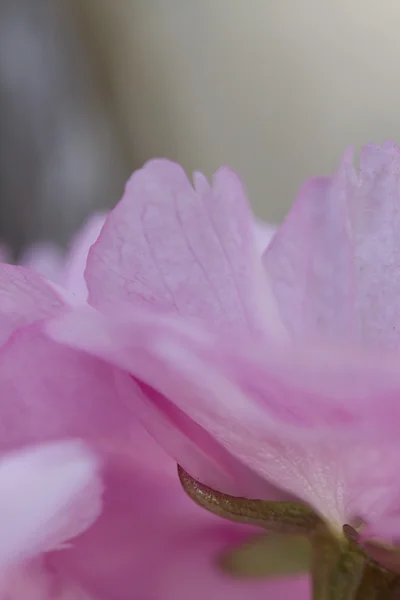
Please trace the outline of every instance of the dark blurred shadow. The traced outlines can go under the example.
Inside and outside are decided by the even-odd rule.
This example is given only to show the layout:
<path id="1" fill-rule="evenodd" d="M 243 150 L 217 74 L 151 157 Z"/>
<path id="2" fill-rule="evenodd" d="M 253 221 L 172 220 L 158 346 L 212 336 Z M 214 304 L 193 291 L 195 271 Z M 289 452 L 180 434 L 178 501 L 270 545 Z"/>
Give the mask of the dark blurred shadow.
<path id="1" fill-rule="evenodd" d="M 0 0 L 0 238 L 12 247 L 14 254 L 36 239 L 50 239 L 64 244 L 90 211 L 104 207 L 118 200 L 127 171 L 123 149 L 113 118 L 102 95 L 88 47 L 68 0 Z"/>

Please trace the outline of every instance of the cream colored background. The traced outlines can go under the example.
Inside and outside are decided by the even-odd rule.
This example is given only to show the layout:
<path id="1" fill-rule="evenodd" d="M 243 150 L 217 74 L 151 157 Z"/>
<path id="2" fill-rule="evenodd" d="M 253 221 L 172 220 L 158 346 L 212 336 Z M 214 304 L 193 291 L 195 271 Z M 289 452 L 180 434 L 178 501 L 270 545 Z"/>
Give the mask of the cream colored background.
<path id="1" fill-rule="evenodd" d="M 130 148 L 137 164 L 157 154 L 180 160 L 188 170 L 200 169 L 209 174 L 222 163 L 228 163 L 243 175 L 255 210 L 262 216 L 275 220 L 282 217 L 302 180 L 311 175 L 332 171 L 344 147 L 389 138 L 400 139 L 400 0 L 85 0 L 84 4 L 105 55 L 117 101 L 127 127 Z"/>

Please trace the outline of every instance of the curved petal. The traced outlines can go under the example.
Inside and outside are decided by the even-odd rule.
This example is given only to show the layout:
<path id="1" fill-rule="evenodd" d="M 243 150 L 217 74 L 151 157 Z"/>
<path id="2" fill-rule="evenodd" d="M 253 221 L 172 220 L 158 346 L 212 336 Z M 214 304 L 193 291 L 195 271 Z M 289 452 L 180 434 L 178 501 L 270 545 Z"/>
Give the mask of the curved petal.
<path id="1" fill-rule="evenodd" d="M 58 313 L 63 307 L 63 301 L 52 285 L 32 270 L 24 267 L 0 264 L 0 345 L 17 329 Z"/>
<path id="2" fill-rule="evenodd" d="M 400 217 L 398 208 L 400 197 L 400 150 L 394 143 L 390 142 L 378 147 L 371 144 L 364 147 L 360 153 L 359 176 L 356 192 L 348 201 L 351 207 L 354 232 L 354 248 L 357 264 L 357 309 L 360 321 L 361 335 L 364 342 L 395 348 L 400 348 L 400 312 L 398 300 L 400 289 Z"/>
<path id="3" fill-rule="evenodd" d="M 355 281 L 354 250 L 347 199 L 354 188 L 355 173 L 352 164 L 352 155 L 349 151 L 344 157 L 340 168 L 335 177 L 314 179 L 304 185 L 293 207 L 264 253 L 264 264 L 279 305 L 284 321 L 296 337 L 304 337 L 354 338 L 357 332 L 357 323 L 355 317 Z"/>
<path id="4" fill-rule="evenodd" d="M 256 487 L 258 480 L 243 479 L 243 465 L 266 481 L 304 500 L 340 529 L 343 524 L 359 517 L 370 520 L 381 518 L 383 507 L 398 497 L 396 462 L 386 460 L 387 455 L 398 456 L 399 447 L 397 425 L 399 380 L 397 367 L 391 372 L 374 371 L 372 361 L 367 371 L 362 368 L 362 361 L 349 366 L 345 354 L 337 355 L 334 363 L 332 355 L 295 353 L 290 357 L 288 348 L 262 346 L 262 363 L 255 361 L 250 348 L 238 341 L 239 353 L 228 349 L 205 330 L 172 318 L 155 318 L 147 313 L 136 314 L 136 319 L 111 319 L 92 311 L 76 311 L 55 320 L 49 331 L 59 340 L 98 355 L 125 369 L 161 395 L 163 406 L 160 412 L 174 424 L 176 430 L 186 435 L 199 448 L 209 448 L 219 464 L 232 469 L 240 490 L 236 495 L 270 499 L 271 487 Z M 191 471 L 193 464 L 184 468 L 205 483 L 204 474 Z M 227 462 L 221 448 L 237 461 Z M 175 404 L 175 412 L 168 409 L 168 402 Z M 148 395 L 146 399 L 154 404 L 154 396 Z M 162 434 L 154 430 L 153 434 L 160 440 Z M 137 410 L 136 398 L 131 404 Z M 223 491 L 218 485 L 208 484 Z"/>
<path id="5" fill-rule="evenodd" d="M 378 347 L 399 349 L 400 343 L 400 311 L 397 299 L 400 291 L 400 279 L 398 275 L 400 267 L 400 218 L 398 209 L 400 189 L 400 149 L 394 142 L 388 142 L 380 146 L 370 144 L 361 149 L 358 175 L 353 168 L 353 151 L 346 151 L 338 171 L 332 178 L 320 178 L 309 181 L 303 187 L 292 209 L 264 254 L 264 263 L 285 322 L 296 337 L 323 337 L 353 339 Z"/>
<path id="6" fill-rule="evenodd" d="M 209 597 L 215 599 L 230 597 L 239 600 L 250 597 L 261 598 L 268 597 L 268 593 L 294 591 L 307 597 L 309 582 L 304 578 L 274 582 L 238 580 L 223 572 L 218 565 L 218 557 L 233 545 L 244 541 L 257 532 L 255 528 L 225 523 L 195 505 L 183 492 L 179 484 L 176 469 L 174 475 L 159 479 L 140 467 L 140 457 L 114 456 L 105 473 L 106 490 L 103 513 L 96 523 L 79 541 L 74 547 L 52 556 L 51 562 L 60 569 L 67 571 L 89 591 L 101 599 L 129 600 L 133 597 L 161 600 Z"/>
<path id="7" fill-rule="evenodd" d="M 245 495 L 270 499 L 285 499 L 287 495 L 276 489 L 235 459 L 228 450 L 194 419 L 188 417 L 175 400 L 170 388 L 184 382 L 179 377 L 175 382 L 163 359 L 157 358 L 151 350 L 151 341 L 154 330 L 143 312 L 137 313 L 137 322 L 121 321 L 110 319 L 91 309 L 78 309 L 49 324 L 46 329 L 50 336 L 59 341 L 88 352 L 108 361 L 135 376 L 142 390 L 141 396 L 132 393 L 134 382 L 129 383 L 124 375 L 121 381 L 121 393 L 138 418 L 143 422 L 146 428 L 170 454 L 191 474 L 215 489 L 235 495 Z M 256 407 L 253 412 L 258 418 L 263 417 L 261 409 Z M 202 336 L 202 331 L 196 330 L 196 334 Z"/>
<path id="8" fill-rule="evenodd" d="M 400 442 L 395 432 L 382 427 L 372 436 L 373 421 L 367 429 L 362 420 L 352 422 L 345 435 L 346 423 L 340 415 L 336 425 L 321 428 L 321 435 L 311 430 L 299 436 L 295 424 L 297 417 L 295 412 L 293 424 L 280 418 L 279 410 L 257 403 L 257 393 L 250 393 L 252 377 L 247 392 L 235 382 L 235 378 L 212 366 L 213 362 L 190 350 L 188 345 L 180 345 L 167 338 L 152 348 L 165 362 L 167 378 L 163 378 L 161 369 L 145 372 L 147 377 L 153 376 L 153 383 L 183 411 L 245 465 L 274 485 L 300 498 L 311 506 L 340 531 L 344 523 L 354 523 L 360 518 L 370 523 L 382 520 L 388 510 L 399 497 L 399 485 L 397 476 Z M 159 383 L 154 379 L 157 371 Z M 299 401 L 303 394 L 299 389 Z"/>
<path id="9" fill-rule="evenodd" d="M 0 545 L 0 568 L 2 569 L 33 556 L 55 548 L 67 540 L 81 533 L 91 525 L 100 513 L 102 489 L 97 475 L 98 465 L 94 456 L 79 442 L 60 442 L 28 449 L 4 456 L 0 462 L 0 510 L 2 525 L 2 533 Z"/>
<path id="10" fill-rule="evenodd" d="M 97 213 L 89 217 L 72 241 L 70 248 L 67 254 L 66 263 L 63 272 L 62 282 L 65 287 L 75 293 L 77 297 L 86 300 L 88 293 L 87 287 L 84 275 L 89 251 L 98 238 L 106 220 L 106 213 Z"/>
<path id="11" fill-rule="evenodd" d="M 136 369 L 138 380 L 143 367 L 143 375 L 153 362 L 162 375 L 166 360 L 173 360 L 173 353 L 188 353 L 188 360 L 198 360 L 210 365 L 210 374 L 219 374 L 247 396 L 243 403 L 243 413 L 235 415 L 235 410 L 239 410 L 240 403 L 234 406 L 228 396 L 221 407 L 234 417 L 241 418 L 251 414 L 258 419 L 262 413 L 269 416 L 263 425 L 279 425 L 286 428 L 295 437 L 320 438 L 331 430 L 352 436 L 367 435 L 384 439 L 387 433 L 394 437 L 397 431 L 397 416 L 400 416 L 400 378 L 397 356 L 353 346 L 310 344 L 306 353 L 301 344 L 278 343 L 274 340 L 255 342 L 246 336 L 220 336 L 210 329 L 192 321 L 141 310 L 122 310 L 115 316 L 104 315 L 90 308 L 78 308 L 64 313 L 47 323 L 46 332 L 55 340 L 97 355 L 126 370 Z M 180 368 L 167 370 L 171 384 L 177 384 L 179 394 Z M 187 363 L 182 355 L 182 366 Z"/>
<path id="12" fill-rule="evenodd" d="M 154 160 L 146 164 L 144 168 L 134 173 L 127 185 L 123 199 L 109 215 L 98 240 L 90 250 L 86 272 L 90 304 L 102 310 L 114 310 L 118 304 L 129 303 L 140 307 L 151 306 L 169 312 L 199 318 L 220 327 L 241 329 L 282 331 L 277 309 L 262 269 L 255 241 L 253 218 L 238 177 L 227 168 L 220 169 L 214 177 L 212 188 L 202 175 L 195 174 L 195 190 L 181 167 L 166 160 Z"/>
<path id="13" fill-rule="evenodd" d="M 125 408 L 120 400 L 115 381 L 115 369 L 99 360 L 84 353 L 73 350 L 52 341 L 42 334 L 36 325 L 17 330 L 0 352 L 0 447 L 6 449 L 29 443 L 62 437 L 73 436 L 95 439 L 116 433 L 120 435 L 129 427 L 131 413 Z"/>

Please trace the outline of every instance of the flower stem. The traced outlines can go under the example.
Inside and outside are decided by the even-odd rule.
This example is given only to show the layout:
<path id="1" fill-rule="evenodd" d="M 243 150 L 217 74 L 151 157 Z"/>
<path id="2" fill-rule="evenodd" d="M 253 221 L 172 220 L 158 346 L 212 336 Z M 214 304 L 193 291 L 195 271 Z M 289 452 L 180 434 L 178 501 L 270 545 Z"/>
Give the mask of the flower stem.
<path id="1" fill-rule="evenodd" d="M 364 571 L 367 559 L 363 554 L 352 547 L 345 538 L 341 539 L 335 538 L 326 528 L 322 529 L 312 537 L 313 555 L 312 580 L 313 586 L 313 600 L 355 600 Z"/>
<path id="2" fill-rule="evenodd" d="M 235 497 L 218 492 L 200 483 L 193 478 L 180 467 L 178 467 L 178 473 L 183 488 L 192 500 L 209 511 L 232 521 L 254 524 L 272 531 L 280 531 L 290 533 L 309 533 L 315 531 L 322 521 L 313 511 L 301 503 L 291 502 L 273 502 Z"/>
<path id="3" fill-rule="evenodd" d="M 356 532 L 350 525 L 344 525 L 342 532 L 333 533 L 320 517 L 309 508 L 300 503 L 290 502 L 274 502 L 234 497 L 216 491 L 196 481 L 180 467 L 177 468 L 182 486 L 191 499 L 208 511 L 232 521 L 257 525 L 271 531 L 286 533 L 299 533 L 307 537 L 311 543 L 313 556 L 312 569 L 313 600 L 395 600 L 400 591 L 400 576 L 379 565 L 358 545 L 358 537 Z"/>
<path id="4" fill-rule="evenodd" d="M 399 589 L 399 576 L 385 569 L 373 561 L 369 561 L 364 571 L 363 577 L 354 600 L 391 600 L 398 597 Z"/>

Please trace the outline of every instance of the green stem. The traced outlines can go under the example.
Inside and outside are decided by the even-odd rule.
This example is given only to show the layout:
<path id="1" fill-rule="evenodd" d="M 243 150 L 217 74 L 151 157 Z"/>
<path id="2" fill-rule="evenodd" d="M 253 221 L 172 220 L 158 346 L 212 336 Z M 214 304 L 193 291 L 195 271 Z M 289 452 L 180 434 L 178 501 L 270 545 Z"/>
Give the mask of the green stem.
<path id="1" fill-rule="evenodd" d="M 313 581 L 313 600 L 394 600 L 399 589 L 399 576 L 387 570 L 368 557 L 354 541 L 345 537 L 341 539 L 334 538 L 326 529 L 322 529 L 312 536 L 313 558 L 312 577 Z"/>
<path id="2" fill-rule="evenodd" d="M 183 488 L 190 498 L 199 505 L 211 512 L 232 521 L 257 525 L 272 531 L 281 531 L 289 533 L 302 533 L 307 534 L 314 531 L 321 523 L 321 519 L 309 508 L 299 503 L 291 502 L 273 502 L 235 497 L 218 492 L 202 484 L 194 479 L 179 466 L 178 473 Z"/>
<path id="3" fill-rule="evenodd" d="M 313 589 L 313 600 L 394 600 L 400 589 L 400 577 L 377 564 L 358 546 L 357 533 L 349 526 L 345 525 L 341 537 L 335 536 L 313 511 L 300 503 L 288 502 L 273 502 L 235 497 L 218 492 L 198 482 L 185 472 L 182 468 L 178 466 L 178 473 L 183 488 L 189 496 L 199 505 L 211 512 L 232 521 L 253 524 L 276 532 L 299 533 L 308 537 L 311 542 L 313 551 L 312 579 Z"/>
<path id="4" fill-rule="evenodd" d="M 356 595 L 354 600 L 391 600 L 398 596 L 397 595 L 399 591 L 399 576 L 385 569 L 379 565 L 371 561 L 369 561 Z"/>
<path id="5" fill-rule="evenodd" d="M 345 538 L 340 540 L 334 537 L 324 527 L 312 537 L 313 553 L 312 579 L 313 583 L 313 600 L 354 600 L 362 578 L 367 559 L 364 555 L 353 549 Z"/>

